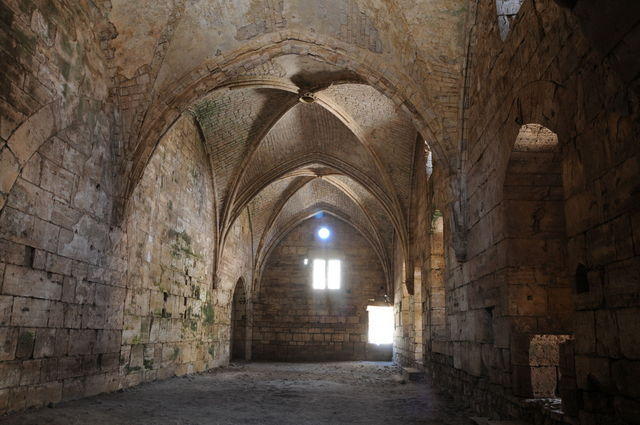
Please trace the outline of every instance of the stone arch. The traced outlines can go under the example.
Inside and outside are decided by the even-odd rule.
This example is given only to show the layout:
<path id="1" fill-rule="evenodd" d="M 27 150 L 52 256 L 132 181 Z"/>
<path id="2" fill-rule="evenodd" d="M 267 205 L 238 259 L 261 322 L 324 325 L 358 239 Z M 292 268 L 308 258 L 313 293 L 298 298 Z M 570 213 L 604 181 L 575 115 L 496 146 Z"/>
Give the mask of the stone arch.
<path id="1" fill-rule="evenodd" d="M 319 212 L 325 213 L 345 223 L 357 231 L 369 244 L 371 248 L 375 253 L 385 273 L 387 294 L 392 294 L 391 270 L 389 260 L 384 253 L 376 243 L 376 240 L 371 237 L 365 229 L 353 223 L 346 214 L 339 209 L 328 205 L 324 205 L 320 208 L 312 207 L 311 209 L 302 211 L 290 220 L 278 234 L 276 238 L 270 240 L 263 246 L 257 263 L 255 272 L 257 285 L 253 290 L 260 291 L 260 280 L 267 262 L 272 252 L 282 240 L 286 238 L 289 233 L 305 221 L 313 217 Z"/>
<path id="2" fill-rule="evenodd" d="M 398 213 L 397 208 L 385 193 L 381 187 L 370 179 L 367 175 L 351 166 L 340 159 L 327 154 L 314 154 L 298 157 L 291 161 L 283 163 L 276 169 L 272 169 L 265 177 L 243 192 L 238 194 L 237 200 L 238 205 L 234 206 L 236 211 L 240 210 L 258 193 L 274 181 L 312 164 L 319 164 L 335 170 L 335 174 L 344 175 L 354 180 L 364 188 L 376 198 L 384 208 L 390 219 L 394 224 L 398 233 L 402 235 L 404 241 L 406 237 L 404 228 L 405 224 L 404 218 Z"/>
<path id="3" fill-rule="evenodd" d="M 328 167 L 335 171 L 336 174 L 348 176 L 364 188 L 380 203 L 392 224 L 399 237 L 401 242 L 402 254 L 405 261 L 408 257 L 408 237 L 406 227 L 406 220 L 404 216 L 400 214 L 397 208 L 378 185 L 370 180 L 366 175 L 338 158 L 324 154 L 316 154 L 312 155 L 300 157 L 288 163 L 283 163 L 278 169 L 272 170 L 268 174 L 262 181 L 257 182 L 253 187 L 238 195 L 238 205 L 234 206 L 236 213 L 233 217 L 232 224 L 237 217 L 238 212 L 243 210 L 248 203 L 262 190 L 272 182 L 300 169 L 312 164 L 320 164 Z M 223 234 L 222 244 L 224 245 L 226 237 Z"/>
<path id="4" fill-rule="evenodd" d="M 254 296 L 256 300 L 254 341 L 256 358 L 263 360 L 278 360 L 315 361 L 368 359 L 378 351 L 366 344 L 366 305 L 386 305 L 390 295 L 385 287 L 383 265 L 364 233 L 346 217 L 342 214 L 321 209 L 323 216 L 317 216 L 318 208 L 292 218 L 266 257 L 263 271 L 258 278 Z M 317 290 L 312 288 L 313 259 L 318 258 L 337 258 L 343 261 L 341 286 L 334 290 Z M 348 339 L 325 339 L 323 334 L 332 332 L 331 328 L 341 328 L 347 326 L 350 330 Z M 317 232 L 322 225 L 331 228 L 332 235 L 327 244 L 318 241 Z M 343 311 L 351 318 L 344 321 L 323 320 L 324 315 L 336 316 L 337 311 Z M 325 330 L 317 331 L 318 323 L 326 323 Z M 313 346 L 307 353 L 301 353 L 298 349 Z M 309 339 L 302 337 L 301 333 L 316 334 Z M 303 332 L 296 330 L 302 328 L 310 330 Z"/>
<path id="5" fill-rule="evenodd" d="M 398 200 L 398 196 L 391 182 L 391 177 L 383 166 L 382 161 L 369 142 L 363 130 L 353 118 L 338 105 L 319 91 L 314 98 L 316 103 L 328 111 L 347 127 L 362 146 L 371 156 L 372 162 L 376 168 L 376 172 L 381 178 L 382 187 L 386 190 L 393 206 L 398 214 L 401 208 Z M 239 169 L 230 190 L 231 203 L 234 203 L 240 190 L 239 183 L 263 139 L 282 117 L 295 107 L 297 103 L 288 105 L 260 135 L 251 141 L 251 146 Z M 237 81 L 230 82 L 228 87 L 246 87 L 267 88 L 289 92 L 297 92 L 297 87 L 277 79 L 263 79 L 243 78 Z M 223 223 L 228 224 L 229 220 L 233 220 L 230 209 L 226 208 Z M 342 84 L 346 81 L 340 81 L 335 84 Z"/>
<path id="6" fill-rule="evenodd" d="M 236 283 L 233 294 L 231 314 L 230 347 L 230 360 L 248 360 L 250 356 L 249 317 L 249 304 L 244 280 L 241 276 Z"/>
<path id="7" fill-rule="evenodd" d="M 566 234 L 561 150 L 557 134 L 539 124 L 527 124 L 522 126 L 511 151 L 505 175 L 503 190 L 504 233 L 506 240 L 505 248 L 510 253 L 505 269 L 506 291 L 508 299 L 506 313 L 512 328 L 511 347 L 513 387 L 516 395 L 526 397 L 553 397 L 559 395 L 560 344 L 570 339 L 572 328 L 570 323 L 573 312 L 572 290 L 566 263 Z M 526 322 L 534 325 L 522 325 Z"/>
<path id="8" fill-rule="evenodd" d="M 7 197 L 13 187 L 14 183 L 33 154 L 38 151 L 42 144 L 59 132 L 70 126 L 76 120 L 77 109 L 81 100 L 73 96 L 66 99 L 60 98 L 42 107 L 19 126 L 11 135 L 0 151 L 0 200 L 0 212 L 3 208 Z"/>
<path id="9" fill-rule="evenodd" d="M 507 38 L 509 33 L 515 19 L 521 7 L 524 0 L 496 0 L 496 8 L 498 23 L 499 35 L 504 42 Z"/>
<path id="10" fill-rule="evenodd" d="M 302 54 L 312 56 L 316 59 L 327 63 L 352 69 L 368 83 L 398 104 L 405 106 L 411 115 L 419 132 L 429 138 L 434 154 L 449 166 L 449 161 L 443 144 L 448 138 L 441 123 L 439 110 L 436 103 L 415 94 L 422 92 L 410 81 L 391 81 L 375 67 L 376 59 L 368 54 L 344 46 L 337 51 L 331 48 L 326 40 L 316 40 L 311 34 L 308 38 L 295 37 L 280 33 L 281 40 L 274 42 L 272 34 L 256 39 L 256 47 L 250 55 L 240 52 L 232 52 L 225 56 L 225 63 L 209 61 L 188 73 L 177 83 L 155 96 L 155 103 L 150 106 L 146 114 L 147 118 L 140 129 L 127 188 L 128 195 L 136 184 L 143 169 L 160 137 L 184 110 L 197 99 L 234 79 L 242 70 L 251 69 L 276 57 L 288 54 Z M 351 52 L 350 56 L 342 52 Z"/>

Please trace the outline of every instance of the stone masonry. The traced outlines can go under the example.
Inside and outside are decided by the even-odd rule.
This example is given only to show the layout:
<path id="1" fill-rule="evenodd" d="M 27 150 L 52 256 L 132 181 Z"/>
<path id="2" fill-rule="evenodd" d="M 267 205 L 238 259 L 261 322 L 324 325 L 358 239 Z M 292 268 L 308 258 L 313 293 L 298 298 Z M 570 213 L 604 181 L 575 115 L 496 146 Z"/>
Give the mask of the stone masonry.
<path id="1" fill-rule="evenodd" d="M 142 383 L 226 366 L 231 358 L 294 361 L 392 358 L 395 363 L 424 371 L 433 382 L 484 417 L 528 420 L 537 424 L 623 425 L 640 423 L 640 106 L 640 3 L 635 0 L 599 2 L 595 0 L 237 0 L 0 0 L 0 414 L 120 390 Z M 318 212 L 334 232 L 331 253 L 343 259 L 343 288 L 334 293 L 313 291 L 305 260 L 323 250 L 314 236 Z M 394 305 L 394 348 L 380 350 L 367 343 L 367 305 Z"/>

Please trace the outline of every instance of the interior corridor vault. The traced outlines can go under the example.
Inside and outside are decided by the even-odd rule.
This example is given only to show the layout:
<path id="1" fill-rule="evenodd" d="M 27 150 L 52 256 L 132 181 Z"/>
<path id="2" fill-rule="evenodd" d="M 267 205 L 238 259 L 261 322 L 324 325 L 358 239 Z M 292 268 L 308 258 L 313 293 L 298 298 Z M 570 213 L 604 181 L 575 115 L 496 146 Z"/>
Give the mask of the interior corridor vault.
<path id="1" fill-rule="evenodd" d="M 273 377 L 300 373 L 307 389 L 277 389 L 318 398 L 319 372 L 348 395 L 364 382 L 389 389 L 388 422 L 435 420 L 466 424 L 470 417 L 529 421 L 536 424 L 638 424 L 640 420 L 640 169 L 639 157 L 640 5 L 637 1 L 553 0 L 238 0 L 0 0 L 0 412 L 13 422 L 49 420 L 19 412 L 196 373 L 240 393 L 260 393 Z M 365 420 L 345 401 L 334 417 L 319 414 L 325 423 Z M 401 368 L 410 380 L 404 395 L 391 376 Z M 216 394 L 185 387 L 183 392 L 216 400 Z M 373 390 L 367 402 L 375 412 L 382 396 Z M 313 362 L 299 370 L 297 365 L 249 362 Z"/>

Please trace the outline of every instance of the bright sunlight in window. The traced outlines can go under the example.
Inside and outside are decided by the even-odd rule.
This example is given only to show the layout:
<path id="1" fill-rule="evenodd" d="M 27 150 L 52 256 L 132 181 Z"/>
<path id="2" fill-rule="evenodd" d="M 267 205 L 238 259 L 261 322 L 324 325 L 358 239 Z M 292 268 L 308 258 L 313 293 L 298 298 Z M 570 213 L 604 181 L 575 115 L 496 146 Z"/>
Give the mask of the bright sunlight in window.
<path id="1" fill-rule="evenodd" d="M 319 229 L 317 233 L 320 239 L 321 238 L 323 240 L 327 240 L 330 236 L 331 233 L 329 229 L 325 227 L 323 227 Z"/>
<path id="2" fill-rule="evenodd" d="M 328 260 L 327 281 L 328 289 L 339 289 L 340 287 L 341 264 L 340 260 L 332 259 Z"/>
<path id="3" fill-rule="evenodd" d="M 379 306 L 368 306 L 367 308 L 369 316 L 368 342 L 374 344 L 391 344 L 393 341 L 394 326 L 393 307 Z"/>
<path id="4" fill-rule="evenodd" d="M 313 289 L 339 289 L 341 284 L 341 261 L 336 259 L 324 260 L 326 259 L 313 259 Z"/>
<path id="5" fill-rule="evenodd" d="M 323 259 L 313 259 L 313 289 L 325 289 L 326 285 L 326 261 Z"/>

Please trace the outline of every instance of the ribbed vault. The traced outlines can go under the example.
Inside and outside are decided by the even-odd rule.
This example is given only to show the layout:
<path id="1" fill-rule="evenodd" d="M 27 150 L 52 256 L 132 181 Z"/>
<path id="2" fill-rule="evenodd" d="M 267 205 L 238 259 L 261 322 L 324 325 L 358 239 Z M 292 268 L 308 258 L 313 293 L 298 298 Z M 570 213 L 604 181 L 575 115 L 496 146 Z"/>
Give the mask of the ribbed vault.
<path id="1" fill-rule="evenodd" d="M 239 88 L 234 90 L 224 89 L 215 91 L 193 107 L 193 112 L 198 120 L 209 156 L 212 169 L 215 173 L 215 189 L 217 210 L 219 211 L 227 199 L 231 184 L 238 170 L 244 156 L 248 154 L 252 140 L 257 140 L 266 133 L 273 122 L 292 105 L 296 103 L 296 97 L 290 93 L 278 90 L 247 88 Z"/>
<path id="2" fill-rule="evenodd" d="M 257 218 L 257 225 L 254 225 L 254 230 L 261 235 L 256 246 L 256 270 L 259 272 L 271 248 L 283 237 L 285 233 L 302 220 L 321 211 L 329 212 L 341 218 L 357 228 L 370 243 L 379 256 L 385 270 L 390 273 L 391 240 L 394 228 L 386 217 L 371 216 L 365 206 L 381 209 L 374 199 L 358 199 L 358 194 L 342 186 L 332 177 L 304 177 L 288 178 L 274 183 L 262 191 L 269 195 L 256 197 L 250 204 L 250 211 L 265 216 Z M 284 189 L 280 197 L 274 200 L 272 191 L 279 188 Z M 344 177 L 354 188 L 360 185 Z M 283 182 L 287 182 L 285 187 L 281 186 Z"/>
<path id="3" fill-rule="evenodd" d="M 213 171 L 213 186 L 215 192 L 218 264 L 224 257 L 224 247 L 235 222 L 246 212 L 251 222 L 251 251 L 255 279 L 259 276 L 268 252 L 294 225 L 320 211 L 330 213 L 354 226 L 369 242 L 377 253 L 390 281 L 394 234 L 405 252 L 408 239 L 406 226 L 412 175 L 413 153 L 419 137 L 407 111 L 370 86 L 357 82 L 348 74 L 325 68 L 308 68 L 303 72 L 306 62 L 283 57 L 267 66 L 259 67 L 202 97 L 188 109 L 195 118 Z M 299 101 L 308 88 L 312 98 L 310 103 Z"/>
<path id="4" fill-rule="evenodd" d="M 415 147 L 417 143 L 424 143 L 417 130 L 409 110 L 368 84 L 352 70 L 302 55 L 288 54 L 257 62 L 203 94 L 196 97 L 185 110 L 194 117 L 211 166 L 215 199 L 216 247 L 216 269 L 225 261 L 225 247 L 231 238 L 236 245 L 237 221 L 246 214 L 249 221 L 254 282 L 258 280 L 265 258 L 272 247 L 296 224 L 320 211 L 330 213 L 352 225 L 367 239 L 377 253 L 390 282 L 394 239 L 398 241 L 405 261 L 409 240 L 407 226 Z"/>
<path id="5" fill-rule="evenodd" d="M 394 233 L 403 244 L 407 241 L 406 230 L 408 195 L 412 177 L 411 172 L 417 132 L 406 112 L 394 106 L 391 101 L 371 87 L 357 83 L 320 84 L 314 95 L 316 101 L 312 103 L 299 102 L 290 80 L 282 79 L 282 73 L 277 79 L 272 75 L 247 77 L 212 92 L 190 108 L 199 125 L 204 144 L 213 170 L 217 210 L 222 212 L 217 218 L 221 253 L 234 223 L 245 210 L 250 214 L 252 230 L 252 254 L 256 277 L 259 273 L 268 252 L 292 226 L 320 211 L 328 212 L 348 222 L 360 231 L 375 249 L 389 278 Z"/>

